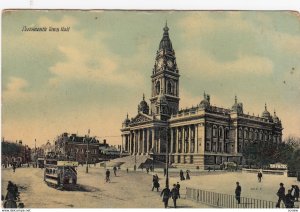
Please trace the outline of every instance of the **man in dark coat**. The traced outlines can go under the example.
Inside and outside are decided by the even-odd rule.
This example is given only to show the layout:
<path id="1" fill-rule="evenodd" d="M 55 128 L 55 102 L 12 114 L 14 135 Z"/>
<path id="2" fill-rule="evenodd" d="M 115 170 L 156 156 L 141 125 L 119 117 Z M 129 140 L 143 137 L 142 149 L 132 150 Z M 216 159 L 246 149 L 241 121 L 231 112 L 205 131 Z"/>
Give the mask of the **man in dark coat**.
<path id="1" fill-rule="evenodd" d="M 106 182 L 110 182 L 110 173 L 109 169 L 107 169 L 106 174 Z"/>
<path id="2" fill-rule="evenodd" d="M 262 173 L 259 171 L 257 175 L 259 183 L 260 182 L 261 182 L 262 177 Z"/>
<path id="3" fill-rule="evenodd" d="M 181 182 L 183 180 L 185 180 L 184 175 L 182 170 L 180 170 L 180 178 Z"/>
<path id="4" fill-rule="evenodd" d="M 179 197 L 179 192 L 176 184 L 174 184 L 172 190 L 171 191 L 171 195 L 173 200 L 174 206 L 174 208 L 177 208 L 176 202 Z"/>
<path id="5" fill-rule="evenodd" d="M 279 197 L 276 207 L 280 207 L 280 204 L 282 200 L 285 204 L 285 191 L 284 184 L 282 183 L 280 183 L 280 187 L 277 193 L 278 198 Z"/>
<path id="6" fill-rule="evenodd" d="M 178 181 L 176 185 L 178 192 L 178 198 L 180 198 L 180 185 Z"/>
<path id="7" fill-rule="evenodd" d="M 116 166 L 114 166 L 113 170 L 114 172 L 115 177 L 116 176 L 116 172 L 117 170 Z"/>
<path id="8" fill-rule="evenodd" d="M 167 187 L 165 187 L 162 191 L 160 195 L 161 197 L 162 195 L 162 200 L 164 203 L 165 208 L 169 207 L 168 206 L 168 201 L 171 193 L 169 188 Z"/>
<path id="9" fill-rule="evenodd" d="M 285 204 L 286 208 L 294 208 L 294 199 L 291 193 L 292 193 L 292 190 L 288 190 L 288 192 L 286 196 L 285 197 Z"/>
<path id="10" fill-rule="evenodd" d="M 239 182 L 236 182 L 235 197 L 236 199 L 238 204 L 240 204 L 241 190 L 241 185 L 240 187 Z"/>

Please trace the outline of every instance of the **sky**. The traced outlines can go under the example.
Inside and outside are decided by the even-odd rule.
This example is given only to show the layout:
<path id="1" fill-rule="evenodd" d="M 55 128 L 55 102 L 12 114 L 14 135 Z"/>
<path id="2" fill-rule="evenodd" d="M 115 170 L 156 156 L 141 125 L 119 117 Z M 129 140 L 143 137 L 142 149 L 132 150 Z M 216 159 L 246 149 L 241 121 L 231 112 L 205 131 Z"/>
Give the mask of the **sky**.
<path id="1" fill-rule="evenodd" d="M 156 54 L 167 19 L 170 37 L 175 51 L 180 75 L 180 108 L 195 106 L 203 99 L 203 91 L 211 95 L 211 105 L 227 108 L 233 106 L 235 94 L 244 107 L 244 112 L 261 116 L 266 102 L 269 113 L 273 114 L 275 110 L 283 125 L 283 137 L 300 136 L 300 45 L 300 23 L 299 14 L 288 11 L 169 11 L 102 11 L 42 10 L 38 11 L 26 10 L 7 11 L 2 14 L 2 135 L 6 140 L 20 140 L 33 147 L 35 138 L 38 146 L 52 140 L 64 132 L 86 135 L 90 129 L 90 136 L 96 136 L 101 140 L 105 138 L 110 144 L 121 144 L 121 136 L 120 129 L 127 113 L 132 117 L 137 116 L 137 106 L 142 99 L 143 93 L 149 104 L 151 85 L 151 76 Z M 28 32 L 21 32 L 23 27 L 70 27 L 69 32 Z"/>

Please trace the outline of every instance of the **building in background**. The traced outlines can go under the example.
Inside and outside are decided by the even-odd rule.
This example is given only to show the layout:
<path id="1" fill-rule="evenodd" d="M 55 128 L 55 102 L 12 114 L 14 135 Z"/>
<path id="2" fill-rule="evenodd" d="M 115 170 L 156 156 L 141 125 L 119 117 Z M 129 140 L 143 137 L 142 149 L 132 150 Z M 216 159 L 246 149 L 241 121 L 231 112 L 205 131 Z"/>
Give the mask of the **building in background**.
<path id="1" fill-rule="evenodd" d="M 178 167 L 182 166 L 187 167 L 201 168 L 213 165 L 219 165 L 223 163 L 232 161 L 238 164 L 243 164 L 243 147 L 252 142 L 272 142 L 277 143 L 282 142 L 282 124 L 276 113 L 272 116 L 268 110 L 266 104 L 261 116 L 250 115 L 243 112 L 243 104 L 239 102 L 236 96 L 232 108 L 224 108 L 212 106 L 210 95 L 204 93 L 203 99 L 194 107 L 179 110 L 179 80 L 180 76 L 176 61 L 175 53 L 169 35 L 169 29 L 167 25 L 163 29 L 163 37 L 160 42 L 158 50 L 156 54 L 155 62 L 151 77 L 151 90 L 150 107 L 147 103 L 144 96 L 137 109 L 138 114 L 129 120 L 128 114 L 122 125 L 121 133 L 122 135 L 122 153 L 133 155 L 153 155 L 156 159 L 164 161 L 167 151 L 171 163 Z"/>
<path id="2" fill-rule="evenodd" d="M 88 156 L 88 162 L 90 163 L 94 163 L 99 161 L 100 155 L 99 150 L 100 142 L 95 137 L 83 136 L 79 136 L 75 134 L 73 134 L 63 133 L 62 135 L 58 136 L 55 142 L 55 151 L 58 155 L 62 155 L 66 157 L 67 158 L 75 160 L 79 162 L 80 163 L 85 163 L 87 159 L 87 154 Z"/>
<path id="3" fill-rule="evenodd" d="M 23 144 L 22 140 L 16 141 L 15 142 L 3 140 L 5 139 L 3 137 L 2 141 L 1 146 L 2 144 L 1 160 L 2 164 L 10 164 L 13 162 L 17 162 L 20 164 L 22 164 L 27 163 L 31 161 L 31 149 L 28 145 L 24 144 Z"/>

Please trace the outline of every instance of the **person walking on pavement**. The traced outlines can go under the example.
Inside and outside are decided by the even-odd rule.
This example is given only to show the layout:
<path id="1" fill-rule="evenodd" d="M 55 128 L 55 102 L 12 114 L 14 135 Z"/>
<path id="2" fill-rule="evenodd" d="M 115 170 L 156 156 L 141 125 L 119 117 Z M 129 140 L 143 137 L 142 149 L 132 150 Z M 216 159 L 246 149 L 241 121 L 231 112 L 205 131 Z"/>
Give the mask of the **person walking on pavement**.
<path id="1" fill-rule="evenodd" d="M 177 182 L 176 187 L 178 191 L 178 198 L 180 198 L 180 186 L 179 182 Z"/>
<path id="2" fill-rule="evenodd" d="M 285 204 L 286 208 L 294 208 L 294 199 L 291 193 L 292 193 L 292 190 L 288 190 L 288 192 L 285 197 Z"/>
<path id="3" fill-rule="evenodd" d="M 149 174 L 149 167 L 147 167 L 146 170 L 147 174 Z"/>
<path id="4" fill-rule="evenodd" d="M 293 185 L 292 187 L 294 191 L 293 198 L 294 196 L 295 201 L 299 201 L 299 187 L 297 185 Z"/>
<path id="5" fill-rule="evenodd" d="M 106 182 L 110 182 L 110 173 L 109 169 L 107 169 L 106 174 Z"/>
<path id="6" fill-rule="evenodd" d="M 114 171 L 114 175 L 117 176 L 116 174 L 117 170 L 116 166 L 114 166 L 113 171 Z"/>
<path id="7" fill-rule="evenodd" d="M 176 202 L 179 197 L 179 191 L 176 184 L 174 184 L 172 189 L 171 192 L 171 196 L 173 200 L 174 208 L 177 208 Z"/>
<path id="8" fill-rule="evenodd" d="M 280 204 L 282 200 L 284 204 L 285 202 L 285 188 L 283 183 L 280 183 L 280 187 L 277 193 L 278 198 L 279 198 L 277 203 L 276 206 L 278 208 L 280 208 Z"/>
<path id="9" fill-rule="evenodd" d="M 186 170 L 186 180 L 190 180 L 190 173 L 189 175 L 190 171 L 188 170 Z"/>
<path id="10" fill-rule="evenodd" d="M 164 207 L 166 208 L 168 207 L 168 203 L 169 199 L 171 193 L 169 188 L 168 187 L 167 185 L 162 191 L 160 195 L 161 197 L 162 195 L 162 200 L 164 203 Z"/>
<path id="11" fill-rule="evenodd" d="M 12 166 L 13 166 L 13 172 L 15 172 L 16 168 L 16 164 L 14 162 Z"/>
<path id="12" fill-rule="evenodd" d="M 258 179 L 258 182 L 261 182 L 262 177 L 262 173 L 259 171 L 257 175 Z"/>
<path id="13" fill-rule="evenodd" d="M 240 204 L 241 191 L 241 187 L 239 183 L 240 182 L 236 182 L 235 197 L 236 199 L 238 204 Z"/>
<path id="14" fill-rule="evenodd" d="M 180 170 L 180 178 L 181 182 L 183 180 L 185 180 L 184 175 L 182 170 Z"/>

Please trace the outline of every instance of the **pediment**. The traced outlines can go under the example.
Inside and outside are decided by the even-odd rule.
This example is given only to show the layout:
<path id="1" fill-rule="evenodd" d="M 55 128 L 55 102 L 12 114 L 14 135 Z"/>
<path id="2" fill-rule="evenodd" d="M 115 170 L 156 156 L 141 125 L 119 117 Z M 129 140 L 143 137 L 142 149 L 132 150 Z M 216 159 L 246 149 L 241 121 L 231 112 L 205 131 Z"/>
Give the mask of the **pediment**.
<path id="1" fill-rule="evenodd" d="M 131 120 L 130 125 L 134 124 L 138 124 L 148 122 L 153 120 L 154 119 L 150 116 L 140 113 L 138 115 Z"/>

